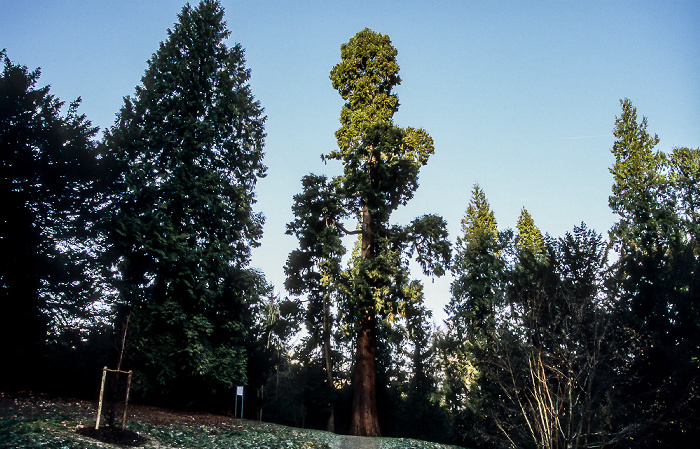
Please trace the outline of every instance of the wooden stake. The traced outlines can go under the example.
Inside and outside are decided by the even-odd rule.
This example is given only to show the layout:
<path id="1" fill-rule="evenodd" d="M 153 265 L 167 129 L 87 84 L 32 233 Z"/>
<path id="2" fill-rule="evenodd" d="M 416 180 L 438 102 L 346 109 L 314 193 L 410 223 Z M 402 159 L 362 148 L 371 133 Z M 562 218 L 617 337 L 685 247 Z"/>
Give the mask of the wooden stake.
<path id="1" fill-rule="evenodd" d="M 131 309 L 130 307 L 126 320 L 125 324 L 123 325 L 123 329 L 121 341 L 121 345 L 119 358 L 117 366 L 117 371 L 120 371 L 124 353 L 126 337 L 129 324 L 129 322 L 131 314 Z"/>
<path id="2" fill-rule="evenodd" d="M 131 369 L 128 373 L 127 383 L 126 390 L 126 395 L 124 407 L 123 417 L 121 430 L 124 430 L 127 413 L 127 410 L 129 398 L 130 387 L 132 375 L 132 371 Z"/>
<path id="3" fill-rule="evenodd" d="M 120 374 L 128 374 L 127 381 L 125 400 L 122 424 L 121 429 L 124 431 L 127 412 L 132 375 L 133 371 L 131 370 L 127 372 L 118 370 L 111 370 L 104 366 L 102 378 L 100 393 L 98 407 L 96 423 L 95 429 L 99 430 L 102 412 L 104 392 L 107 372 L 110 372 Z"/>

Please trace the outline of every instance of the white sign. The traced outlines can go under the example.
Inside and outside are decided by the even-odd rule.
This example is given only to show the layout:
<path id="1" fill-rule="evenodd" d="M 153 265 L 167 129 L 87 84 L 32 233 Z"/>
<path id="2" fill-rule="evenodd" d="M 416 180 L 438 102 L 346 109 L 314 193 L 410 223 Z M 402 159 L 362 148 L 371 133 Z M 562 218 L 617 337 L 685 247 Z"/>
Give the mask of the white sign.
<path id="1" fill-rule="evenodd" d="M 237 386 L 235 401 L 234 416 L 235 417 L 238 415 L 237 411 L 238 405 L 238 398 L 240 395 L 241 399 L 241 411 L 240 416 L 242 419 L 243 415 L 244 386 Z"/>

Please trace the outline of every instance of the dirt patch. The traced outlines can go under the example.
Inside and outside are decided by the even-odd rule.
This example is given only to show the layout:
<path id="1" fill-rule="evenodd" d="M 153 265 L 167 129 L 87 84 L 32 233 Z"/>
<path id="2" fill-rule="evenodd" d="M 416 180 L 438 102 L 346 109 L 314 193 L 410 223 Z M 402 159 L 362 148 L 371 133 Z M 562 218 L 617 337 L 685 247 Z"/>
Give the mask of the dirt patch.
<path id="1" fill-rule="evenodd" d="M 173 424 L 191 426 L 199 426 L 204 425 L 227 429 L 234 429 L 239 420 L 230 416 L 201 412 L 170 409 L 139 405 L 129 405 L 128 412 L 128 420 L 148 423 L 154 425 L 169 425 Z"/>
<path id="2" fill-rule="evenodd" d="M 0 392 L 0 416 L 20 415 L 31 418 L 36 418 L 46 416 L 54 416 L 58 415 L 73 419 L 80 418 L 91 414 L 94 418 L 96 411 L 96 407 L 94 403 L 88 401 L 60 398 L 50 395 L 39 393 L 29 392 L 11 393 L 11 394 Z"/>
<path id="3" fill-rule="evenodd" d="M 134 447 L 143 445 L 147 440 L 147 438 L 143 437 L 137 433 L 129 430 L 113 429 L 105 428 L 97 429 L 90 427 L 79 426 L 75 433 L 107 443 L 123 446 Z"/>
<path id="4" fill-rule="evenodd" d="M 107 427 L 95 428 L 97 401 L 63 398 L 45 394 L 32 392 L 8 393 L 0 391 L 0 419 L 26 419 L 30 421 L 39 421 L 47 419 L 60 424 L 68 431 L 84 441 L 95 440 L 112 446 L 135 447 L 142 446 L 152 440 L 147 436 L 141 435 L 133 430 Z M 240 420 L 229 416 L 195 411 L 170 409 L 134 404 L 128 404 L 127 421 L 172 429 L 216 429 L 222 431 L 238 431 L 245 427 Z M 121 425 L 121 411 L 118 421 Z M 247 422 L 248 427 L 252 424 Z"/>
<path id="5" fill-rule="evenodd" d="M 80 420 L 85 428 L 94 427 L 97 409 L 97 402 L 75 399 L 69 399 L 33 392 L 11 393 L 11 394 L 0 392 L 0 416 L 8 416 L 19 415 L 32 418 L 37 418 L 47 416 L 62 416 L 68 419 Z M 204 425 L 227 429 L 235 428 L 240 420 L 230 416 L 194 411 L 169 409 L 135 404 L 128 404 L 127 421 L 134 421 L 165 426 L 174 425 L 197 426 Z"/>

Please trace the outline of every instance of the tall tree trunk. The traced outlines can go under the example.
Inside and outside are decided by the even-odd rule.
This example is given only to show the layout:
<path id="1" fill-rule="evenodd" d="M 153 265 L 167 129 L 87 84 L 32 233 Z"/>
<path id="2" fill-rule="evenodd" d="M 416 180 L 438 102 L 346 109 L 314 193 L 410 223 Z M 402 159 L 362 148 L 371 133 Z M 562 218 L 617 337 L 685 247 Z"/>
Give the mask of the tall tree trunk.
<path id="1" fill-rule="evenodd" d="M 331 345 L 330 320 L 330 307 L 328 298 L 326 296 L 323 301 L 324 312 L 323 313 L 323 341 L 324 359 L 327 376 L 327 380 L 333 396 L 330 403 L 330 414 L 328 418 L 326 431 L 330 432 L 335 432 L 335 421 L 334 417 L 335 401 L 335 391 L 332 368 Z"/>
<path id="2" fill-rule="evenodd" d="M 353 379 L 353 407 L 350 434 L 360 436 L 380 436 L 376 399 L 376 335 L 375 318 L 369 310 L 361 314 L 360 327 L 357 338 L 357 347 L 356 364 Z"/>
<path id="3" fill-rule="evenodd" d="M 353 376 L 353 407 L 350 434 L 360 436 L 380 436 L 376 399 L 376 328 L 374 307 L 368 307 L 361 311 L 360 323 L 357 338 L 356 359 L 355 370 Z M 361 257 L 370 260 L 373 256 L 373 247 L 374 243 L 372 225 L 372 216 L 366 204 L 363 208 Z"/>

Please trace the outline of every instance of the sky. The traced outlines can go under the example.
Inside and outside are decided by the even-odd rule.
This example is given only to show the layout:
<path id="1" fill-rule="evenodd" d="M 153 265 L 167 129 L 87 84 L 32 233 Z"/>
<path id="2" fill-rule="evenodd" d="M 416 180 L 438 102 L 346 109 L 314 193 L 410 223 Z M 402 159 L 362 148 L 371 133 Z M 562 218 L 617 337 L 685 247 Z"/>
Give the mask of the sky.
<path id="1" fill-rule="evenodd" d="M 427 213 L 442 215 L 448 223 L 451 241 L 455 241 L 475 183 L 483 188 L 501 229 L 513 228 L 524 206 L 542 231 L 558 238 L 581 222 L 605 235 L 616 219 L 609 209 L 614 121 L 621 114 L 620 99 L 629 97 L 640 116 L 648 117 L 648 130 L 660 136 L 659 150 L 668 151 L 677 146 L 700 147 L 700 1 L 441 1 L 308 1 L 222 0 L 232 45 L 238 42 L 245 50 L 252 92 L 267 114 L 265 156 L 267 176 L 258 183 L 256 209 L 267 217 L 261 246 L 254 250 L 252 265 L 261 269 L 280 295 L 285 296 L 283 267 L 289 252 L 298 245 L 294 237 L 285 235 L 285 225 L 292 220 L 293 195 L 301 191 L 300 178 L 309 173 L 336 175 L 342 170 L 338 162 L 323 163 L 320 157 L 336 148 L 334 134 L 343 102 L 329 81 L 329 72 L 340 60 L 340 46 L 365 27 L 388 35 L 397 49 L 402 84 L 395 89 L 401 103 L 395 124 L 423 128 L 435 139 L 435 153 L 420 172 L 420 186 L 412 202 L 395 213 L 391 221 L 400 225 Z M 112 125 L 126 95 L 133 95 L 152 55 L 175 22 L 185 2 L 169 0 L 4 0 L 0 6 L 0 44 L 13 62 L 41 70 L 40 86 L 50 84 L 52 93 L 67 103 L 82 97 L 81 112 L 103 130 Z M 444 305 L 449 301 L 451 277 L 424 278 L 417 269 L 414 276 L 425 281 L 426 304 L 433 310 L 436 325 L 445 318 Z"/>

